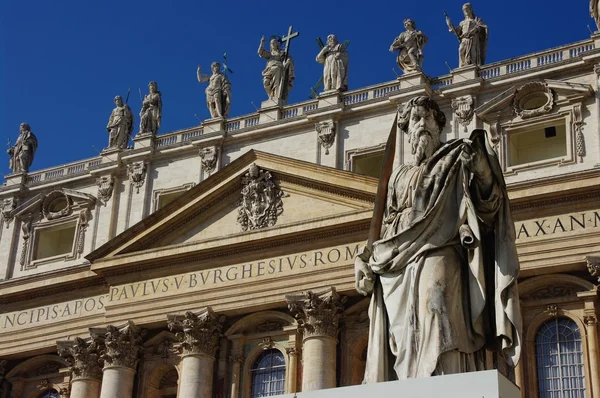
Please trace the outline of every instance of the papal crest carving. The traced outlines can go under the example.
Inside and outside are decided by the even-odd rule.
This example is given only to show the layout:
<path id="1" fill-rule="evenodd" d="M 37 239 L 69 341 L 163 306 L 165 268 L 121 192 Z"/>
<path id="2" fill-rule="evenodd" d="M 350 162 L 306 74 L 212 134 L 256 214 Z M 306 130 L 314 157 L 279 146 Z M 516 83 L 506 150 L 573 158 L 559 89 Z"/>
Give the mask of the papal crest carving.
<path id="1" fill-rule="evenodd" d="M 199 155 L 201 159 L 201 163 L 204 169 L 208 174 L 212 174 L 216 168 L 218 159 L 219 151 L 218 147 L 210 147 L 208 148 L 204 148 L 199 150 Z"/>
<path id="2" fill-rule="evenodd" d="M 472 96 L 464 96 L 452 100 L 451 105 L 458 122 L 460 124 L 464 127 L 464 131 L 467 132 L 468 126 L 473 118 L 474 114 L 474 104 Z"/>
<path id="3" fill-rule="evenodd" d="M 269 171 L 260 170 L 258 166 L 252 164 L 249 168 L 248 172 L 242 177 L 242 198 L 238 214 L 237 221 L 241 226 L 243 231 L 259 229 L 272 226 L 276 224 L 278 216 L 283 212 L 283 205 L 282 198 L 284 194 L 275 183 L 271 174 Z"/>

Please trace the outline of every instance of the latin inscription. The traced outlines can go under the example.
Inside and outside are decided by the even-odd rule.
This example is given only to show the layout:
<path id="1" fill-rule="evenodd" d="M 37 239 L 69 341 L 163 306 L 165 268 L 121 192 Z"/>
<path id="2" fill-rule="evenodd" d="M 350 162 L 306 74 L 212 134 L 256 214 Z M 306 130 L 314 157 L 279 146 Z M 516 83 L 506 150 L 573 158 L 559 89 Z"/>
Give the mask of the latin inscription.
<path id="1" fill-rule="evenodd" d="M 520 222 L 515 223 L 516 238 L 518 242 L 531 238 L 552 238 L 562 234 L 567 235 L 575 234 L 585 230 L 600 229 L 600 210 L 594 211 L 576 213 Z"/>

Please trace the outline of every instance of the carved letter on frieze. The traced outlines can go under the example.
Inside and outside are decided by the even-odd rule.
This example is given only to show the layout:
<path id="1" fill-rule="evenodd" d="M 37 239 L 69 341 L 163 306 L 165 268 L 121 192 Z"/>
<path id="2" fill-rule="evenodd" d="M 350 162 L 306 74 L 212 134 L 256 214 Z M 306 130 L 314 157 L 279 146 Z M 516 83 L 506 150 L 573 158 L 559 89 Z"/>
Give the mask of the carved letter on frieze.
<path id="1" fill-rule="evenodd" d="M 136 193 L 140 194 L 139 193 L 140 188 L 143 186 L 145 180 L 146 172 L 146 163 L 142 161 L 127 165 L 128 176 L 131 186 L 136 188 Z"/>
<path id="2" fill-rule="evenodd" d="M 100 359 L 104 362 L 104 367 L 113 366 L 122 366 L 134 369 L 136 368 L 142 346 L 141 344 L 146 331 L 140 330 L 130 321 L 127 326 L 120 328 L 111 325 L 107 326 L 105 330 L 98 333 L 96 329 L 90 331 L 93 337 L 104 334 L 104 350 L 101 351 Z"/>
<path id="3" fill-rule="evenodd" d="M 474 114 L 474 102 L 472 96 L 464 96 L 452 100 L 451 105 L 458 122 L 460 124 L 464 127 L 464 132 L 468 132 L 467 128 L 473 118 Z"/>
<path id="4" fill-rule="evenodd" d="M 582 132 L 583 119 L 582 116 L 582 104 L 581 103 L 573 105 L 573 109 L 574 117 L 573 123 L 575 131 L 576 137 L 576 153 L 582 163 L 583 159 L 586 153 L 585 148 L 585 143 L 584 136 Z"/>
<path id="5" fill-rule="evenodd" d="M 169 330 L 176 332 L 176 336 L 181 343 L 182 355 L 200 354 L 214 356 L 219 345 L 219 340 L 222 335 L 222 331 L 226 320 L 226 316 L 217 314 L 209 307 L 203 312 L 198 314 L 188 311 L 183 316 L 173 315 L 168 315 L 168 326 Z"/>
<path id="6" fill-rule="evenodd" d="M 101 177 L 96 180 L 96 184 L 98 187 L 98 197 L 103 204 L 106 205 L 108 201 L 111 197 L 113 192 L 114 182 L 114 178 L 111 174 L 110 176 L 105 176 Z"/>
<path id="7" fill-rule="evenodd" d="M 294 315 L 298 322 L 299 327 L 303 330 L 304 338 L 315 336 L 326 336 L 336 338 L 338 333 L 338 329 L 339 319 L 341 318 L 347 297 L 341 296 L 336 292 L 335 288 L 331 288 L 328 292 L 317 294 L 310 291 L 304 294 L 294 294 L 286 295 L 289 310 Z"/>
<path id="8" fill-rule="evenodd" d="M 99 360 L 100 358 L 100 349 L 102 342 L 102 338 L 98 336 L 94 336 L 89 342 L 77 337 L 73 340 L 69 341 L 57 341 L 58 354 L 62 357 L 66 358 L 70 365 L 73 379 L 82 378 L 91 378 L 99 380 L 101 378 L 102 372 Z"/>
<path id="9" fill-rule="evenodd" d="M 329 149 L 333 144 L 335 140 L 336 130 L 335 126 L 335 122 L 331 121 L 322 121 L 324 122 L 319 122 L 315 124 L 315 128 L 318 135 L 317 135 L 319 143 L 325 148 L 325 154 L 328 155 L 329 153 Z"/>
<path id="10" fill-rule="evenodd" d="M 243 231 L 259 229 L 272 226 L 276 224 L 278 216 L 283 212 L 283 205 L 282 198 L 284 194 L 275 183 L 273 177 L 269 171 L 261 170 L 256 164 L 252 164 L 249 168 L 248 172 L 242 177 L 242 198 L 238 214 L 237 220 Z"/>
<path id="11" fill-rule="evenodd" d="M 204 148 L 200 149 L 199 154 L 201 161 L 202 166 L 208 174 L 212 174 L 216 168 L 219 156 L 219 152 L 218 148 L 214 147 Z"/>

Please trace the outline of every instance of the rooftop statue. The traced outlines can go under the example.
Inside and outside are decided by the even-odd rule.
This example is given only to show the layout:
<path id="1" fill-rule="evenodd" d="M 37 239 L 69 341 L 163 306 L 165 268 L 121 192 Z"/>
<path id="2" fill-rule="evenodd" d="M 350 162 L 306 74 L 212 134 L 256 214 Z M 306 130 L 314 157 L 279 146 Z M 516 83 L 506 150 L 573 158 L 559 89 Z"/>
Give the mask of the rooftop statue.
<path id="1" fill-rule="evenodd" d="M 590 14 L 591 16 L 594 20 L 596 24 L 597 28 L 597 30 L 600 30 L 600 0 L 590 0 Z"/>
<path id="2" fill-rule="evenodd" d="M 153 81 L 148 84 L 149 92 L 143 99 L 142 104 L 142 108 L 140 112 L 140 135 L 147 134 L 155 135 L 158 131 L 161 123 L 162 107 L 161 93 L 158 90 L 157 83 Z"/>
<path id="3" fill-rule="evenodd" d="M 521 317 L 516 283 L 519 267 L 515 244 L 515 235 L 506 188 L 501 169 L 493 149 L 489 146 L 483 130 L 475 130 L 470 138 L 440 142 L 440 134 L 446 123 L 445 115 L 434 100 L 428 97 L 415 97 L 407 103 L 394 124 L 388 143 L 367 246 L 355 260 L 356 290 L 362 294 L 372 294 L 369 311 L 370 327 L 366 368 L 364 379 L 368 383 L 385 381 L 394 378 L 403 379 L 465 372 L 485 369 L 485 349 L 490 347 L 502 353 L 509 365 L 513 366 L 518 362 L 521 342 Z M 413 164 L 403 164 L 392 170 L 397 127 L 406 134 L 415 160 Z"/>
<path id="4" fill-rule="evenodd" d="M 337 37 L 331 33 L 327 38 L 327 42 L 316 57 L 316 61 L 324 65 L 323 74 L 323 79 L 324 91 L 336 90 L 341 91 L 348 91 L 348 54 L 344 45 L 339 43 Z"/>
<path id="5" fill-rule="evenodd" d="M 428 39 L 422 31 L 416 29 L 416 23 L 411 19 L 406 19 L 404 22 L 405 32 L 403 32 L 397 37 L 395 39 L 390 47 L 389 52 L 398 51 L 397 63 L 400 68 L 405 74 L 413 72 L 419 72 L 422 70 L 423 54 L 423 48 Z"/>
<path id="6" fill-rule="evenodd" d="M 116 106 L 111 113 L 108 123 L 106 128 L 109 134 L 109 141 L 108 148 L 112 148 L 125 149 L 127 146 L 133 130 L 133 125 L 134 119 L 131 110 L 127 104 L 123 104 L 122 96 L 118 95 L 113 99 Z"/>
<path id="7" fill-rule="evenodd" d="M 12 171 L 14 173 L 28 172 L 33 161 L 36 150 L 38 146 L 38 141 L 35 135 L 31 131 L 29 124 L 25 123 L 21 123 L 20 128 L 20 134 L 15 143 L 15 145 L 8 149 L 7 152 L 10 156 L 9 167 Z"/>
<path id="8" fill-rule="evenodd" d="M 291 39 L 298 36 L 298 32 L 292 33 L 292 28 L 290 25 L 287 36 L 281 39 L 274 37 L 269 41 L 269 50 L 264 50 L 265 41 L 265 37 L 262 35 L 258 50 L 258 55 L 267 60 L 266 66 L 262 73 L 263 79 L 263 85 L 267 94 L 271 100 L 277 102 L 281 101 L 286 102 L 295 78 L 295 73 L 294 62 L 289 53 Z M 285 49 L 280 48 L 283 42 L 286 42 Z"/>
<path id="9" fill-rule="evenodd" d="M 481 18 L 475 16 L 471 3 L 465 3 L 462 8 L 465 19 L 460 22 L 458 26 L 454 26 L 446 14 L 446 22 L 450 31 L 456 35 L 460 42 L 459 49 L 459 67 L 471 65 L 481 65 L 485 63 L 487 49 L 488 35 L 488 28 Z"/>
<path id="10" fill-rule="evenodd" d="M 221 65 L 217 62 L 212 62 L 211 67 L 212 75 L 202 74 L 201 71 L 201 66 L 198 66 L 197 73 L 198 82 L 209 82 L 209 84 L 205 91 L 207 107 L 212 118 L 228 118 L 231 102 L 231 85 L 225 73 L 221 73 Z"/>

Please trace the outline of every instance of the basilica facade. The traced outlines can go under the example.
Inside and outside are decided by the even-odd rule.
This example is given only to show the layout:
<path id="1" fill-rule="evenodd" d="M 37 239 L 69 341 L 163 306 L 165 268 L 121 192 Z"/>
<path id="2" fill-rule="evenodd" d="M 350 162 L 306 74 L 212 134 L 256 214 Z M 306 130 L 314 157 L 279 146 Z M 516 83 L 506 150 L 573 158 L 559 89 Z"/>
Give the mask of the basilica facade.
<path id="1" fill-rule="evenodd" d="M 280 98 L 270 99 L 254 114 L 227 118 L 215 117 L 189 129 L 156 134 L 160 123 L 151 123 L 162 107 L 156 82 L 147 97 L 146 129 L 133 137 L 133 147 L 111 146 L 96 157 L 43 170 L 9 174 L 0 190 L 0 398 L 219 397 L 245 398 L 297 393 L 362 383 L 369 329 L 367 310 L 370 301 L 355 291 L 354 259 L 367 239 L 387 140 L 399 106 L 416 96 L 433 96 L 446 116 L 443 141 L 468 137 L 473 129 L 484 129 L 500 160 L 510 200 L 520 264 L 519 289 L 523 322 L 521 362 L 512 370 L 490 351 L 486 359 L 489 369 L 497 368 L 521 388 L 522 397 L 550 397 L 565 390 L 573 397 L 600 397 L 600 335 L 598 330 L 600 267 L 600 35 L 592 35 L 590 39 L 492 64 L 462 66 L 445 76 L 429 78 L 417 69 L 394 80 L 351 91 L 330 89 L 305 102 L 288 105 Z M 411 146 L 400 132 L 395 143 L 395 165 L 410 161 Z M 115 141 L 133 127 L 114 131 Z M 211 87 L 210 99 L 220 93 L 218 86 Z M 114 117 L 129 117 L 125 110 Z"/>

